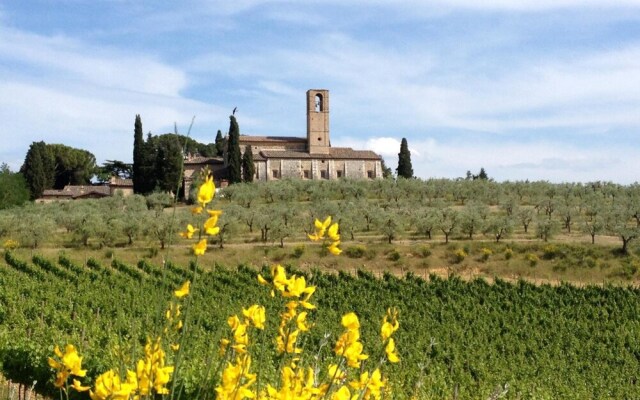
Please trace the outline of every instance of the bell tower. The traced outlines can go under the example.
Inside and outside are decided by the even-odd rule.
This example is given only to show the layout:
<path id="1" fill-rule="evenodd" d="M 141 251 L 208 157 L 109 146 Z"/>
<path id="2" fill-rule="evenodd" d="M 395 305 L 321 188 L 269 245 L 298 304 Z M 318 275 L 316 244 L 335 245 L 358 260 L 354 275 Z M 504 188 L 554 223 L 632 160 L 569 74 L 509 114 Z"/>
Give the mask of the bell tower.
<path id="1" fill-rule="evenodd" d="M 329 154 L 330 141 L 329 134 L 329 91 L 322 89 L 312 89 L 307 91 L 307 143 L 309 154 Z"/>

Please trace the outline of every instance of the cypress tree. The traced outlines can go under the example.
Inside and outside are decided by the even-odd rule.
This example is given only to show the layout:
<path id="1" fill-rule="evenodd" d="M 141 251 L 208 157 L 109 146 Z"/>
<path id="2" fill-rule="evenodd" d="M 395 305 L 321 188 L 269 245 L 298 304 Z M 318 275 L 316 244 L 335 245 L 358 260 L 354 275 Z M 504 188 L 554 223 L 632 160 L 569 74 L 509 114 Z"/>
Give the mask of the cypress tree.
<path id="1" fill-rule="evenodd" d="M 225 141 L 220 130 L 218 130 L 215 139 L 215 147 L 217 152 L 217 156 L 223 156 L 224 152 Z"/>
<path id="2" fill-rule="evenodd" d="M 400 149 L 400 151 L 398 154 L 398 166 L 396 170 L 397 176 L 399 179 L 400 177 L 407 178 L 413 178 L 413 171 L 411 161 L 411 156 L 406 138 L 402 138 Z"/>
<path id="3" fill-rule="evenodd" d="M 228 147 L 227 151 L 228 155 L 228 175 L 230 184 L 239 183 L 242 181 L 241 163 L 241 154 L 239 144 L 239 127 L 235 117 L 236 116 L 230 115 L 230 125 L 228 137 Z"/>
<path id="4" fill-rule="evenodd" d="M 30 146 L 20 171 L 23 175 L 30 192 L 30 198 L 33 200 L 41 197 L 44 191 L 53 187 L 55 180 L 55 161 L 45 142 L 33 142 Z"/>
<path id="5" fill-rule="evenodd" d="M 255 168 L 253 158 L 252 149 L 250 145 L 247 145 L 244 153 L 242 159 L 242 164 L 243 178 L 244 182 L 253 182 L 254 177 L 255 173 Z"/>
<path id="6" fill-rule="evenodd" d="M 165 192 L 175 193 L 182 177 L 183 164 L 182 149 L 178 136 L 174 134 L 167 134 L 157 138 L 156 170 L 157 177 L 156 181 L 158 189 Z"/>
<path id="7" fill-rule="evenodd" d="M 144 147 L 145 145 L 143 135 L 142 125 L 139 113 L 135 118 L 134 129 L 133 161 L 133 170 L 132 177 L 133 181 L 134 193 L 144 193 L 144 184 L 143 166 L 144 160 Z"/>
<path id="8" fill-rule="evenodd" d="M 141 190 L 141 194 L 148 194 L 152 192 L 156 189 L 158 178 L 156 171 L 157 164 L 158 142 L 158 138 L 154 136 L 149 132 L 143 147 L 143 156 L 141 166 L 142 183 Z"/>

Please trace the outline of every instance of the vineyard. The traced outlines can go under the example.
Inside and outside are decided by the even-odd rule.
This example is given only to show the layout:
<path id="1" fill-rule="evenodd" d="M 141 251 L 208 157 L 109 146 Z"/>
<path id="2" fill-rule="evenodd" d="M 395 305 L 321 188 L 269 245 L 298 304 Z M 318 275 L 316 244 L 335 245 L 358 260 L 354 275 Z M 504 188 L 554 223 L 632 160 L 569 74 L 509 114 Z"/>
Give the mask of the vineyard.
<path id="1" fill-rule="evenodd" d="M 338 334 L 340 315 L 353 310 L 361 317 L 364 343 L 374 361 L 380 354 L 377 336 L 380 320 L 387 307 L 396 306 L 400 312 L 401 329 L 397 333 L 397 345 L 402 360 L 399 365 L 386 366 L 396 398 L 408 398 L 414 394 L 421 399 L 461 398 L 466 399 L 488 398 L 506 393 L 504 398 L 533 399 L 635 398 L 639 396 L 640 346 L 639 289 L 627 287 L 586 287 L 535 285 L 524 282 L 511 284 L 498 280 L 491 285 L 481 280 L 465 282 L 457 278 L 424 280 L 410 274 L 402 278 L 386 274 L 380 279 L 362 270 L 355 275 L 328 274 L 313 270 L 301 272 L 317 289 L 315 299 L 318 309 L 311 315 L 316 327 L 304 344 L 306 348 L 317 348 L 328 333 L 334 341 Z M 257 284 L 257 270 L 245 267 L 154 265 L 144 262 L 128 264 L 115 260 L 105 264 L 90 258 L 86 265 L 75 263 L 63 256 L 53 260 L 36 255 L 29 259 L 20 259 L 7 250 L 0 266 L 0 280 L 3 290 L 0 296 L 0 359 L 4 376 L 30 386 L 34 380 L 40 391 L 51 391 L 52 374 L 46 362 L 56 344 L 75 343 L 85 358 L 83 363 L 93 377 L 112 366 L 135 358 L 135 346 L 145 342 L 147 334 L 160 325 L 172 290 L 188 277 L 197 274 L 198 283 L 193 293 L 191 334 L 185 348 L 187 364 L 181 382 L 185 398 L 213 398 L 210 370 L 204 367 L 217 357 L 218 341 L 227 331 L 226 319 L 247 304 L 256 303 L 266 305 L 268 321 L 277 319 L 277 308 L 267 291 Z M 264 375 L 275 374 L 278 361 L 273 343 L 265 339 L 265 356 L 259 368 Z M 263 338 L 274 337 L 274 326 L 267 329 Z M 331 358 L 331 351 L 318 352 L 322 359 Z"/>

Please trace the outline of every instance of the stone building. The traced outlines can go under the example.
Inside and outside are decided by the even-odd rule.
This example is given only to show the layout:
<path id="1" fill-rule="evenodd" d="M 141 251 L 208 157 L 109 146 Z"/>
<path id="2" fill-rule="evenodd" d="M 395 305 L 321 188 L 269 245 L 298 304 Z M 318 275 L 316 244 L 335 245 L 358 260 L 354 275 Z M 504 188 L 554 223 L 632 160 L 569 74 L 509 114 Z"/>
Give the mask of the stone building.
<path id="1" fill-rule="evenodd" d="M 240 151 L 244 152 L 247 145 L 251 146 L 254 160 L 255 172 L 255 179 L 261 181 L 289 178 L 300 179 L 336 179 L 340 178 L 371 179 L 382 178 L 381 157 L 372 151 L 366 150 L 357 150 L 341 147 L 332 147 L 330 143 L 330 129 L 329 118 L 330 106 L 328 90 L 308 90 L 306 94 L 307 130 L 306 137 L 257 136 L 239 135 Z"/>
<path id="2" fill-rule="evenodd" d="M 111 177 L 109 181 L 101 185 L 67 185 L 61 190 L 52 189 L 44 190 L 42 197 L 36 200 L 36 203 L 46 203 L 81 199 L 102 198 L 116 195 L 118 193 L 124 196 L 133 195 L 133 181 L 130 179 L 124 179 L 115 177 Z"/>
<path id="3" fill-rule="evenodd" d="M 358 150 L 342 147 L 332 147 L 330 143 L 329 106 L 329 90 L 308 90 L 306 96 L 307 128 L 306 137 L 259 136 L 249 135 L 240 135 L 239 140 L 241 152 L 245 151 L 247 145 L 251 146 L 253 155 L 256 181 L 266 181 L 289 178 L 296 179 L 336 179 L 340 178 L 369 179 L 382 178 L 381 157 L 372 151 L 366 150 Z M 227 182 L 226 155 L 222 158 L 186 157 L 184 165 L 184 193 L 189 193 L 194 181 L 202 169 L 207 168 L 214 173 L 216 187 L 225 187 Z"/>

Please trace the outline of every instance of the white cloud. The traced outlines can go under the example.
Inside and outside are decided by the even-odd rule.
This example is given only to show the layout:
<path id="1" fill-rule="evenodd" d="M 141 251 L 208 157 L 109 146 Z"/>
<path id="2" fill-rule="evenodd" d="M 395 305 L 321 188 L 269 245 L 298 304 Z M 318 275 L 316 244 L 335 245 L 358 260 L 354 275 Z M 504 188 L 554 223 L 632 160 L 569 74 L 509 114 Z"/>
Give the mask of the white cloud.
<path id="1" fill-rule="evenodd" d="M 26 33 L 10 29 L 0 28 L 0 77 L 0 118 L 4 123 L 0 137 L 4 144 L 0 153 L 0 160 L 7 162 L 14 169 L 19 168 L 30 143 L 41 140 L 50 143 L 62 143 L 94 152 L 99 162 L 109 159 L 131 160 L 133 122 L 136 114 L 142 114 L 144 131 L 159 134 L 173 131 L 174 122 L 178 123 L 180 132 L 185 134 L 193 115 L 197 116 L 192 135 L 205 142 L 213 141 L 215 132 L 210 125 L 224 125 L 228 113 L 218 107 L 183 97 L 180 92 L 187 86 L 186 74 L 182 71 L 146 56 L 93 46 L 78 40 L 58 36 L 48 37 Z"/>
<path id="2" fill-rule="evenodd" d="M 83 82 L 93 85 L 168 96 L 176 96 L 185 88 L 187 81 L 183 72 L 145 56 L 87 45 L 77 40 L 59 36 L 47 37 L 18 31 L 6 28 L 0 28 L 0 58 L 10 63 L 25 66 L 30 69 L 39 69 L 46 76 L 59 80 L 64 78 L 77 82 Z"/>

